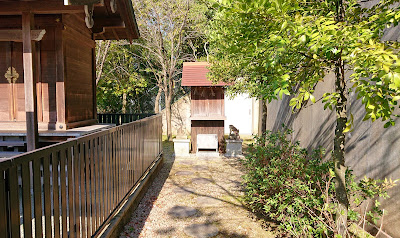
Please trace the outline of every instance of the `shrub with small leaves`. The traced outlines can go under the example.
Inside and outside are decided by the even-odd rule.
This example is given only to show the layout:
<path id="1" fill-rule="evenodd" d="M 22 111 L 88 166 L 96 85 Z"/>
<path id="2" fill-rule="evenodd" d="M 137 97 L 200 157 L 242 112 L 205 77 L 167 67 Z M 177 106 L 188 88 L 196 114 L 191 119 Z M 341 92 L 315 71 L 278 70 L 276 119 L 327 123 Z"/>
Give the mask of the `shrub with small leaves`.
<path id="1" fill-rule="evenodd" d="M 267 132 L 263 136 L 255 138 L 255 143 L 250 145 L 248 154 L 244 160 L 247 172 L 244 178 L 246 189 L 245 200 L 251 209 L 267 218 L 279 222 L 282 232 L 295 237 L 334 236 L 337 232 L 335 222 L 335 215 L 337 211 L 337 203 L 334 184 L 333 162 L 329 161 L 323 162 L 325 151 L 320 147 L 311 153 L 299 146 L 299 142 L 292 142 L 289 138 L 292 130 L 285 130 L 275 133 Z M 384 181 L 367 178 L 356 183 L 352 174 L 349 169 L 346 176 L 350 198 L 352 205 L 348 215 L 349 225 L 362 219 L 376 220 L 383 213 L 378 209 L 379 202 L 374 202 L 374 207 L 366 213 L 360 212 L 361 204 L 365 201 L 379 197 L 387 198 L 387 189 L 395 185 L 395 181 Z"/>

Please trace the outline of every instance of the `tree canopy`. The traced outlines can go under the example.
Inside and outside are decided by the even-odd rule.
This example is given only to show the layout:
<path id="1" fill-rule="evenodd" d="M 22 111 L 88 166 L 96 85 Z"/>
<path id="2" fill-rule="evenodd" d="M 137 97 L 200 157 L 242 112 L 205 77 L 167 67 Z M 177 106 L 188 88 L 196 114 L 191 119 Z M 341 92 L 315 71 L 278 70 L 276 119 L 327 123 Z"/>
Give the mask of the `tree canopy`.
<path id="1" fill-rule="evenodd" d="M 151 88 L 151 76 L 145 71 L 145 67 L 137 55 L 141 52 L 127 42 L 110 42 L 108 50 L 101 57 L 105 56 L 102 68 L 102 72 L 97 85 L 97 98 L 99 110 L 100 112 L 115 113 L 125 113 L 129 112 L 134 113 L 141 113 L 153 111 L 153 104 L 147 104 L 145 103 L 151 101 L 152 95 L 149 91 Z M 98 47 L 102 47 L 101 43 Z"/>
<path id="2" fill-rule="evenodd" d="M 397 25 L 400 14 L 397 8 L 390 7 L 394 1 L 382 1 L 370 8 L 363 8 L 359 1 L 345 1 L 343 8 L 345 12 L 343 21 L 338 22 L 337 17 L 336 1 L 221 1 L 211 36 L 214 48 L 213 77 L 227 81 L 237 78 L 233 90 L 250 92 L 253 96 L 261 96 L 268 100 L 275 99 L 279 96 L 296 93 L 296 97 L 292 100 L 291 105 L 298 108 L 306 100 L 316 101 L 312 94 L 317 83 L 321 81 L 327 73 L 334 71 L 338 57 L 342 58 L 346 66 L 345 71 L 354 70 L 349 78 L 353 88 L 362 99 L 366 109 L 366 118 L 387 120 L 389 124 L 393 124 L 393 112 L 399 98 L 400 80 L 400 71 L 397 51 L 399 47 L 398 42 L 382 42 L 381 38 L 386 27 Z M 324 101 L 328 107 L 333 107 L 338 96 L 336 92 L 325 94 Z"/>
<path id="3" fill-rule="evenodd" d="M 147 66 L 147 71 L 153 74 L 158 88 L 158 93 L 155 99 L 154 111 L 158 113 L 161 94 L 164 94 L 164 103 L 165 101 L 167 131 L 168 139 L 172 139 L 171 107 L 176 91 L 180 91 L 180 83 L 183 61 L 194 61 L 201 52 L 201 43 L 204 38 L 203 31 L 204 25 L 207 20 L 206 14 L 207 8 L 203 3 L 197 0 L 135 0 L 133 2 L 136 13 L 141 38 L 131 43 L 140 48 L 142 53 L 140 57 Z"/>
<path id="4" fill-rule="evenodd" d="M 398 42 L 381 40 L 386 28 L 396 26 L 400 17 L 400 13 L 395 0 L 376 1 L 342 0 L 333 1 L 329 0 L 314 1 L 300 0 L 220 0 L 215 6 L 218 10 L 211 31 L 211 45 L 213 49 L 212 76 L 215 80 L 234 81 L 233 92 L 246 92 L 270 101 L 286 95 L 291 95 L 290 106 L 300 110 L 309 100 L 314 104 L 317 100 L 313 94 L 318 83 L 324 81 L 327 74 L 335 74 L 335 90 L 325 92 L 321 99 L 325 107 L 336 112 L 336 123 L 333 156 L 335 167 L 336 189 L 338 202 L 337 231 L 342 237 L 346 234 L 347 210 L 349 203 L 346 190 L 346 171 L 344 150 L 345 146 L 345 133 L 352 128 L 352 116 L 347 110 L 349 92 L 355 92 L 365 108 L 365 120 L 381 119 L 386 122 L 385 127 L 394 125 L 400 92 L 400 64 L 398 53 L 400 48 Z"/>

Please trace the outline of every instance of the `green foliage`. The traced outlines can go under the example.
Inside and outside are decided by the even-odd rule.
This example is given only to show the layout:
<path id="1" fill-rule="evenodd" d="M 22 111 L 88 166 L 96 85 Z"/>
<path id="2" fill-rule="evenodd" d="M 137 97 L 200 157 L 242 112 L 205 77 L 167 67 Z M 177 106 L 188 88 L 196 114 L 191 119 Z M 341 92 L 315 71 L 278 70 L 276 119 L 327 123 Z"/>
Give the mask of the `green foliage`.
<path id="1" fill-rule="evenodd" d="M 203 44 L 205 43 L 204 30 L 208 20 L 206 14 L 208 12 L 206 4 L 202 1 L 196 0 L 133 0 L 133 6 L 137 12 L 136 17 L 141 37 L 131 43 L 142 50 L 140 57 L 146 65 L 146 70 L 150 73 L 154 74 L 158 86 L 165 92 L 174 91 L 175 83 L 180 81 L 183 62 L 196 60 L 199 57 L 204 56 Z"/>
<path id="2" fill-rule="evenodd" d="M 291 134 L 290 130 L 274 133 L 267 131 L 265 135 L 255 138 L 256 142 L 249 147 L 249 153 L 244 162 L 247 168 L 247 172 L 244 178 L 246 189 L 245 200 L 253 211 L 260 213 L 266 218 L 278 221 L 282 231 L 296 237 L 317 237 L 332 236 L 337 233 L 335 222 L 337 203 L 334 182 L 333 162 L 322 162 L 324 150 L 320 148 L 310 153 L 299 146 L 299 142 L 292 143 L 289 138 Z M 364 218 L 375 221 L 382 214 L 377 197 L 388 198 L 386 190 L 394 186 L 394 181 L 384 181 L 367 178 L 356 183 L 349 169 L 346 176 L 348 192 L 352 202 L 348 215 L 348 226 Z M 372 200 L 374 206 L 366 214 L 361 208 L 362 203 Z"/>
<path id="3" fill-rule="evenodd" d="M 152 104 L 148 105 L 146 104 L 151 96 L 148 91 L 151 79 L 151 75 L 145 72 L 145 68 L 137 56 L 140 52 L 127 42 L 112 42 L 104 63 L 103 73 L 97 85 L 97 99 L 99 112 L 113 113 L 121 112 L 124 102 L 126 112 L 144 113 L 145 112 L 152 111 Z M 125 96 L 126 101 L 123 102 Z"/>
<path id="4" fill-rule="evenodd" d="M 354 70 L 349 78 L 352 87 L 347 91 L 354 91 L 365 106 L 365 120 L 371 119 L 373 121 L 379 118 L 387 122 L 385 126 L 393 125 L 395 116 L 393 113 L 400 98 L 400 64 L 398 53 L 400 48 L 397 42 L 381 41 L 385 27 L 397 26 L 400 16 L 399 7 L 395 7 L 392 0 L 383 0 L 371 8 L 363 7 L 357 0 L 343 1 L 344 17 L 343 21 L 338 20 L 338 1 L 324 0 L 320 1 L 296 0 L 220 0 L 214 6 L 217 11 L 211 30 L 210 38 L 213 49 L 213 64 L 211 68 L 213 80 L 236 81 L 232 88 L 233 93 L 248 92 L 253 96 L 271 100 L 287 95 L 293 95 L 290 105 L 295 108 L 300 108 L 303 103 L 310 101 L 314 103 L 317 101 L 313 95 L 316 86 L 328 74 L 335 70 L 338 58 L 344 62 L 346 70 Z M 326 92 L 322 98 L 326 108 L 333 110 L 339 95 L 334 92 Z"/>

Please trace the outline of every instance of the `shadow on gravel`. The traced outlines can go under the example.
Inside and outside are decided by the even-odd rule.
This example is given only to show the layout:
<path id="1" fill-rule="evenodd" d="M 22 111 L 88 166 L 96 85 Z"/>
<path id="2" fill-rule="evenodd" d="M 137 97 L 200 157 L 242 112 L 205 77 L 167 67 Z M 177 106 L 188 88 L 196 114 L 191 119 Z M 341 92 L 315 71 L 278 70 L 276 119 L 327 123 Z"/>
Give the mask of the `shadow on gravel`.
<path id="1" fill-rule="evenodd" d="M 220 224 L 221 220 L 218 217 L 218 212 L 211 212 L 207 213 L 201 212 L 202 207 L 198 207 L 194 208 L 197 212 L 190 217 L 199 217 L 201 216 L 206 217 L 206 221 L 198 224 L 194 223 L 189 225 L 184 228 L 186 235 L 189 235 L 193 237 L 212 237 L 216 236 L 218 237 L 241 238 L 246 238 L 249 236 L 233 232 L 225 229 L 221 229 L 217 228 L 216 224 Z M 160 229 L 155 232 L 161 235 L 166 235 L 170 234 L 177 229 L 173 227 L 170 227 L 166 229 Z M 177 217 L 170 215 L 172 219 L 185 219 L 189 217 Z"/>
<path id="2" fill-rule="evenodd" d="M 199 196 L 211 198 L 226 203 L 239 207 L 247 208 L 243 202 L 239 199 L 225 187 L 213 179 L 213 173 L 212 171 L 208 171 L 208 175 L 210 176 L 210 179 L 205 179 L 210 181 L 210 182 L 218 187 L 223 191 L 223 195 L 225 195 L 231 198 L 239 203 L 240 205 L 236 203 L 229 201 L 207 194 L 196 192 L 184 186 L 179 184 L 174 178 L 170 178 L 171 181 L 173 185 L 174 185 L 181 190 L 186 192 L 187 193 Z M 238 169 L 242 169 L 240 162 L 234 163 L 233 164 L 231 159 L 230 161 L 224 161 L 228 164 L 233 167 Z M 231 180 L 227 180 L 231 182 L 236 185 L 234 186 L 242 190 L 243 188 L 242 184 L 238 181 Z"/>
<path id="3" fill-rule="evenodd" d="M 136 238 L 141 234 L 152 209 L 168 177 L 173 185 L 176 187 L 175 192 L 180 193 L 196 195 L 200 197 L 213 199 L 223 203 L 246 209 L 248 208 L 241 199 L 231 192 L 226 184 L 228 182 L 236 188 L 243 189 L 243 185 L 238 181 L 227 178 L 224 182 L 216 181 L 213 177 L 213 171 L 208 171 L 212 185 L 218 187 L 221 191 L 223 198 L 221 198 L 208 194 L 197 192 L 193 189 L 180 184 L 178 179 L 174 179 L 174 176 L 169 177 L 170 173 L 175 162 L 175 157 L 173 151 L 173 142 L 163 142 L 164 156 L 164 162 L 162 167 L 152 184 L 147 190 L 151 190 L 151 196 L 144 196 L 140 202 L 139 206 L 136 210 L 135 216 L 139 218 L 135 224 L 129 224 L 132 233 L 128 236 Z M 218 228 L 215 226 L 221 223 L 218 212 L 206 212 L 202 211 L 202 207 L 195 207 L 175 206 L 168 211 L 169 219 L 188 219 L 192 217 L 205 217 L 207 220 L 199 224 L 192 224 L 185 227 L 184 231 L 187 235 L 195 237 L 209 237 L 213 236 L 220 237 L 247 238 L 248 235 L 238 233 L 230 229 Z M 168 227 L 153 231 L 160 236 L 171 236 L 175 234 L 179 228 L 175 227 L 173 224 Z M 240 170 L 242 169 L 240 161 L 230 160 L 226 163 Z M 205 168 L 193 166 L 200 171 Z"/>
<path id="4" fill-rule="evenodd" d="M 254 213 L 248 205 L 232 193 L 225 187 L 213 179 L 212 173 L 210 170 L 208 174 L 211 178 L 209 180 L 216 186 L 220 188 L 223 192 L 222 194 L 236 201 L 236 203 L 207 194 L 200 193 L 181 185 L 175 180 L 171 178 L 170 179 L 175 186 L 185 192 L 198 196 L 210 198 L 221 201 L 221 202 L 246 209 L 248 211 L 252 214 L 253 219 L 257 220 L 262 222 L 265 230 L 273 232 L 277 232 L 278 230 L 279 222 L 270 218 L 264 214 Z M 217 237 L 231 237 L 244 238 L 249 236 L 225 230 L 220 230 Z M 228 159 L 224 161 L 230 166 L 239 170 L 245 169 L 239 160 Z M 220 221 L 214 218 L 215 214 L 198 214 L 198 216 L 207 216 L 207 223 L 217 223 Z M 245 187 L 241 182 L 234 180 L 228 179 L 226 180 L 230 182 L 236 186 L 234 187 L 242 191 L 245 191 Z M 281 237 L 286 237 L 285 234 L 281 234 Z"/>
<path id="5" fill-rule="evenodd" d="M 152 191 L 153 195 L 149 197 L 144 196 L 140 202 L 139 206 L 137 210 L 142 206 L 146 206 L 146 209 L 140 209 L 144 212 L 137 215 L 141 218 L 139 223 L 133 224 L 136 236 L 130 235 L 130 237 L 138 237 L 141 232 L 150 213 L 159 194 L 162 189 L 164 184 L 166 181 L 173 166 L 175 161 L 175 157 L 173 151 L 173 143 L 169 142 L 163 141 L 163 153 L 164 159 L 162 167 L 158 174 L 155 178 L 152 184 L 148 189 Z M 163 232 L 164 233 L 172 232 L 176 229 L 172 227 L 168 231 L 168 229 Z M 158 183 L 153 183 L 156 181 Z"/>

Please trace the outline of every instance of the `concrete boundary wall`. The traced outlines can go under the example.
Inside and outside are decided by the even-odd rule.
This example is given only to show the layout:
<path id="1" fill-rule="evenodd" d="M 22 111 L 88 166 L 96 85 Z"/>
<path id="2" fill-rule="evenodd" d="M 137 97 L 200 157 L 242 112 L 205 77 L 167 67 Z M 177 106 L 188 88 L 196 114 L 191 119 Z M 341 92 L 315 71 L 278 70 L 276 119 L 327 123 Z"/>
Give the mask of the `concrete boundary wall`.
<path id="1" fill-rule="evenodd" d="M 390 178 L 394 180 L 400 178 L 400 120 L 396 120 L 396 126 L 385 129 L 381 121 L 362 121 L 365 113 L 364 107 L 360 101 L 356 101 L 356 94 L 352 93 L 349 97 L 350 105 L 348 109 L 354 116 L 354 123 L 355 127 L 354 131 L 346 134 L 346 165 L 350 167 L 359 180 L 365 176 L 377 179 Z M 326 148 L 328 159 L 330 156 L 330 152 L 333 148 L 333 144 L 335 125 L 335 114 L 328 109 L 324 111 L 322 102 L 320 101 L 315 104 L 309 104 L 298 113 L 292 115 L 292 110 L 289 105 L 290 97 L 285 96 L 282 100 L 274 101 L 268 105 L 267 114 L 268 114 L 267 125 L 267 130 L 275 131 L 281 129 L 283 124 L 294 130 L 292 137 L 293 140 L 299 140 L 302 146 L 311 151 L 319 146 Z M 383 227 L 385 231 L 393 237 L 400 237 L 400 184 L 389 191 L 391 198 L 382 201 L 382 207 L 387 213 L 384 217 Z M 320 83 L 317 87 L 314 95 L 317 100 L 321 98 L 324 92 L 334 91 L 334 73 L 326 76 L 324 82 Z"/>

